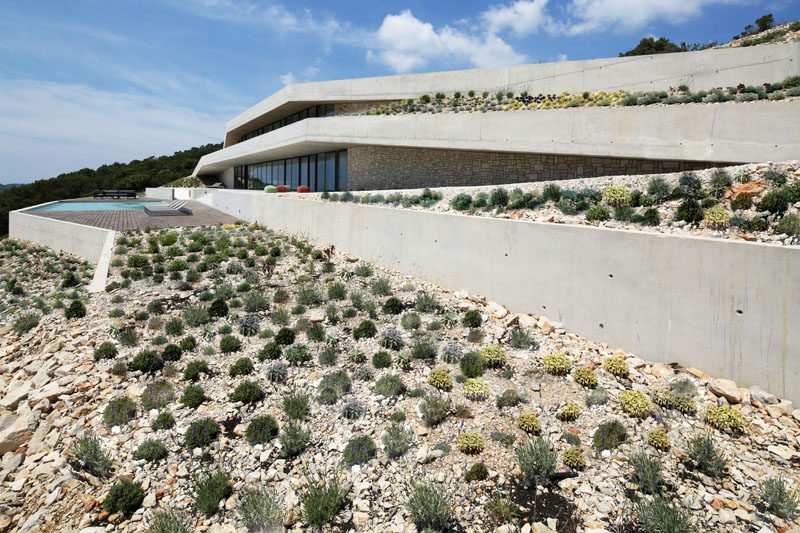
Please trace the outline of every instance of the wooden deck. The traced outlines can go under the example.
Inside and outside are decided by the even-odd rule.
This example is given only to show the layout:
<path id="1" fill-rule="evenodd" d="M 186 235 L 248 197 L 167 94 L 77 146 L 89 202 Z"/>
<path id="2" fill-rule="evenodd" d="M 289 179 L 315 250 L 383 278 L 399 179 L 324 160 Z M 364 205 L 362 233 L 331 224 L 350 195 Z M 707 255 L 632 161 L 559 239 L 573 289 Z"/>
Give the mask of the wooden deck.
<path id="1" fill-rule="evenodd" d="M 188 215 L 149 216 L 141 209 L 133 210 L 64 211 L 30 211 L 26 214 L 65 221 L 83 225 L 115 230 L 141 230 L 147 227 L 154 228 L 170 228 L 204 226 L 209 226 L 234 223 L 237 218 L 198 202 L 188 201 L 187 205 L 194 214 Z M 137 198 L 137 200 L 150 200 L 146 198 Z"/>

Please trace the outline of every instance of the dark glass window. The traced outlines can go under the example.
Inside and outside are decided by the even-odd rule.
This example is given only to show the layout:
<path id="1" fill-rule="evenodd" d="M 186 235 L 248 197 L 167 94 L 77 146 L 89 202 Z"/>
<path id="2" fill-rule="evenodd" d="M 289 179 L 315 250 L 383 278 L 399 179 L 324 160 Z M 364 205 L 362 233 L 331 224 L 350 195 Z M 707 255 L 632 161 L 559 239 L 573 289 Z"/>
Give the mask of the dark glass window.
<path id="1" fill-rule="evenodd" d="M 332 191 L 336 190 L 336 152 L 329 152 L 325 154 L 326 181 L 325 190 Z"/>
<path id="2" fill-rule="evenodd" d="M 309 163 L 309 157 L 305 156 L 300 158 L 300 177 L 299 186 L 309 186 L 308 174 L 309 170 L 308 171 Z"/>

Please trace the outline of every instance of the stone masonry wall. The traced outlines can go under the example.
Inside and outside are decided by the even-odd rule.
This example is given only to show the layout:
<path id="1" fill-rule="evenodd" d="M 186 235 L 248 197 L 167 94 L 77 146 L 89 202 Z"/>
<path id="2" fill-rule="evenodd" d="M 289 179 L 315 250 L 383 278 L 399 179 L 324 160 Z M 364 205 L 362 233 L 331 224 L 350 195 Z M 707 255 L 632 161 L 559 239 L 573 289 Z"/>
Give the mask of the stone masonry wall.
<path id="1" fill-rule="evenodd" d="M 351 102 L 341 103 L 335 103 L 335 115 L 349 115 L 361 113 L 373 108 L 380 107 L 381 105 L 388 106 L 397 101 L 398 100 L 380 100 L 376 101 Z"/>
<path id="2" fill-rule="evenodd" d="M 356 146 L 348 149 L 348 186 L 350 190 L 375 190 L 426 187 L 465 186 L 487 185 L 615 175 L 679 172 L 722 166 L 726 164 L 697 161 L 680 161 L 633 159 L 581 156 L 473 151 L 373 146 Z"/>

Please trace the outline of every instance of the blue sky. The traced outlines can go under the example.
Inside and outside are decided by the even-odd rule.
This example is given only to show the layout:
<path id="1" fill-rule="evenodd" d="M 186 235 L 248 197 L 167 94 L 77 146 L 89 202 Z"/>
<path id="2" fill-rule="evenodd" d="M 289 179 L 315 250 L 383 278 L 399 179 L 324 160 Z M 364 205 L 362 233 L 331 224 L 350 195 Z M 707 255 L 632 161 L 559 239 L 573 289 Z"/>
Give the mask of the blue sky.
<path id="1" fill-rule="evenodd" d="M 435 70 L 608 57 L 635 46 L 643 36 L 665 36 L 676 42 L 726 41 L 760 16 L 771 11 L 779 21 L 800 19 L 800 3 L 796 0 L 680 0 L 676 3 L 651 0 L 520 0 L 515 2 L 437 1 L 378 2 L 362 0 L 335 3 L 316 1 L 278 3 L 259 0 L 9 0 L 0 2 L 0 170 L 0 183 L 25 182 L 80 168 L 162 154 L 222 139 L 225 122 L 287 83 Z"/>

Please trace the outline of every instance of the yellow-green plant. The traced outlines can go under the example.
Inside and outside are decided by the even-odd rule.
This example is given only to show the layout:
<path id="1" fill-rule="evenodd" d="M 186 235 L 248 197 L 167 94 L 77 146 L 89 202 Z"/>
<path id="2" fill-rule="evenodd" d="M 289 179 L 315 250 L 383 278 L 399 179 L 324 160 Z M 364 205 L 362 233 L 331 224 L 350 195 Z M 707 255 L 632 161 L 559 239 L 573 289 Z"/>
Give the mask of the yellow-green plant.
<path id="1" fill-rule="evenodd" d="M 565 375 L 570 372 L 572 365 L 571 361 L 566 356 L 563 352 L 555 352 L 544 356 L 543 363 L 544 369 L 549 373 L 555 375 Z"/>
<path id="2" fill-rule="evenodd" d="M 430 373 L 428 379 L 428 383 L 440 390 L 446 390 L 448 391 L 452 389 L 452 379 L 448 370 L 444 369 L 438 369 L 440 370 L 435 370 Z"/>
<path id="3" fill-rule="evenodd" d="M 695 402 L 691 397 L 680 395 L 674 395 L 673 399 L 673 403 L 672 407 L 677 410 L 684 414 L 689 415 L 694 415 L 697 411 L 697 406 Z"/>
<path id="4" fill-rule="evenodd" d="M 527 413 L 522 415 L 518 419 L 517 426 L 522 430 L 527 433 L 532 434 L 537 434 L 541 432 L 541 423 L 536 415 L 531 413 Z"/>
<path id="5" fill-rule="evenodd" d="M 664 431 L 660 430 L 653 430 L 648 433 L 646 440 L 647 443 L 657 449 L 662 450 L 667 450 L 671 447 L 671 443 L 669 437 Z"/>
<path id="6" fill-rule="evenodd" d="M 717 206 L 707 209 L 704 214 L 703 219 L 706 226 L 713 229 L 724 229 L 728 227 L 730 223 L 730 215 L 722 206 Z"/>
<path id="7" fill-rule="evenodd" d="M 469 454 L 478 454 L 484 449 L 484 440 L 478 432 L 472 431 L 467 431 L 460 434 L 457 439 L 457 447 L 462 453 Z"/>
<path id="8" fill-rule="evenodd" d="M 620 403 L 624 412 L 630 416 L 640 418 L 650 415 L 652 411 L 652 407 L 650 402 L 644 394 L 639 391 L 628 390 L 630 391 L 624 391 L 620 396 Z"/>
<path id="9" fill-rule="evenodd" d="M 740 432 L 744 430 L 745 423 L 744 418 L 741 412 L 727 404 L 719 405 L 710 405 L 705 414 L 705 420 L 712 426 L 721 430 L 729 429 L 735 432 Z"/>
<path id="10" fill-rule="evenodd" d="M 627 377 L 629 373 L 629 369 L 628 365 L 623 358 L 617 356 L 613 356 L 605 359 L 603 363 L 603 368 L 608 372 L 618 377 Z"/>
<path id="11" fill-rule="evenodd" d="M 496 368 L 504 366 L 507 359 L 506 354 L 499 345 L 494 344 L 489 346 L 484 347 L 480 354 L 486 366 L 490 368 Z"/>
<path id="12" fill-rule="evenodd" d="M 463 386 L 464 394 L 468 399 L 475 400 L 482 400 L 488 398 L 489 394 L 489 384 L 482 378 L 478 377 L 468 379 L 465 381 Z"/>
<path id="13" fill-rule="evenodd" d="M 585 459 L 579 447 L 573 446 L 568 449 L 564 452 L 562 456 L 562 460 L 563 464 L 571 468 L 576 470 L 581 469 L 585 467 L 586 463 Z"/>
<path id="14" fill-rule="evenodd" d="M 559 420 L 566 421 L 571 421 L 577 419 L 580 413 L 580 408 L 577 402 L 571 399 L 557 412 L 556 416 Z"/>
<path id="15" fill-rule="evenodd" d="M 624 185 L 618 184 L 616 185 L 612 185 L 606 188 L 603 192 L 603 200 L 609 205 L 615 207 L 630 205 L 632 198 L 632 192 Z"/>
<path id="16" fill-rule="evenodd" d="M 652 399 L 653 403 L 661 407 L 668 408 L 672 408 L 674 404 L 675 395 L 669 389 L 663 388 L 657 388 L 653 390 Z"/>
<path id="17" fill-rule="evenodd" d="M 597 378 L 593 370 L 589 367 L 579 367 L 574 370 L 572 374 L 575 382 L 585 387 L 589 388 L 593 388 L 598 384 Z"/>

